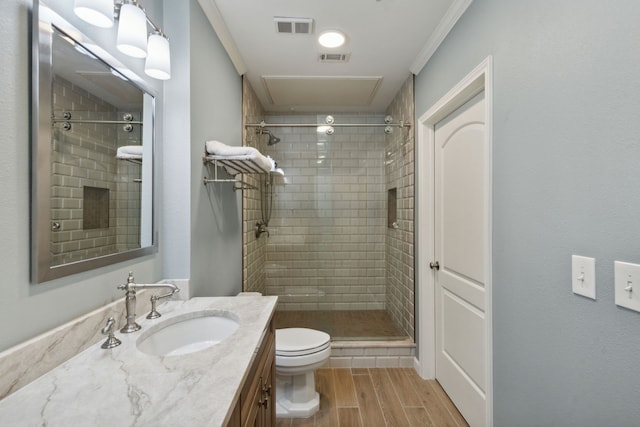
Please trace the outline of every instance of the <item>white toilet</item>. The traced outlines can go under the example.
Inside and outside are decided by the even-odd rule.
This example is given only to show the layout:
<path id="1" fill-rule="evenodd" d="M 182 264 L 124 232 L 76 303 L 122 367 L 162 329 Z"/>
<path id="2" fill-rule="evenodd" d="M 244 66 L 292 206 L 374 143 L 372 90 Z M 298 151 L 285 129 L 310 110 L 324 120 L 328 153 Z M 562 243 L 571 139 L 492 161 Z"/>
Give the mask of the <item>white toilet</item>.
<path id="1" fill-rule="evenodd" d="M 326 363 L 330 355 L 330 337 L 327 333 L 307 328 L 285 328 L 276 330 L 275 356 L 276 384 L 276 413 L 278 417 L 309 417 L 318 411 L 320 398 L 315 388 L 314 371 Z"/>
<path id="2" fill-rule="evenodd" d="M 331 355 L 330 335 L 321 331 L 305 328 L 285 328 L 276 330 L 275 335 L 276 405 L 276 416 L 283 418 L 298 418 L 309 417 L 318 411 L 320 402 L 319 395 L 315 389 L 314 371 L 325 364 Z M 262 296 L 260 292 L 240 292 L 237 296 Z"/>

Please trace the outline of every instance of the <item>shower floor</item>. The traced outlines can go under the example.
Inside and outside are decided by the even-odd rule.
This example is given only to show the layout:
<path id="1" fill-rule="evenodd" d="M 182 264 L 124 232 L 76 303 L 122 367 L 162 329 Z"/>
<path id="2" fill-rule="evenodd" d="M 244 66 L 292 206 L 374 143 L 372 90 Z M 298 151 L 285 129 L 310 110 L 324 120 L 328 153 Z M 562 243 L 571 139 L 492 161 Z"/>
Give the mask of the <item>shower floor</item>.
<path id="1" fill-rule="evenodd" d="M 337 311 L 276 311 L 274 318 L 274 324 L 276 328 L 300 327 L 320 330 L 330 334 L 333 340 L 400 340 L 409 338 L 397 328 L 388 312 L 384 310 L 357 310 L 351 311 L 339 310 Z"/>

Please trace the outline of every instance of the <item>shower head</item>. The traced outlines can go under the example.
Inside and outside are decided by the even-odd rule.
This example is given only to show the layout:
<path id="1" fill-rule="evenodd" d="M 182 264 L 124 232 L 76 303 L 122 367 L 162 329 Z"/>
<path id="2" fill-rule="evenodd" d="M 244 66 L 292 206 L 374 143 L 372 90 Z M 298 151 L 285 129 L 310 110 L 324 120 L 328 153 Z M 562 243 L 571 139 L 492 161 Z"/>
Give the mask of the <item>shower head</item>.
<path id="1" fill-rule="evenodd" d="M 269 137 L 268 141 L 268 145 L 273 145 L 279 143 L 281 139 L 272 134 L 270 130 L 264 129 L 260 128 L 262 129 L 257 130 L 256 134 L 257 133 L 261 135 L 266 133 Z"/>
<path id="2" fill-rule="evenodd" d="M 274 135 L 269 131 L 267 131 L 268 136 L 269 134 L 268 145 L 273 145 L 278 143 L 279 141 L 280 143 L 280 138 L 279 138 Z"/>

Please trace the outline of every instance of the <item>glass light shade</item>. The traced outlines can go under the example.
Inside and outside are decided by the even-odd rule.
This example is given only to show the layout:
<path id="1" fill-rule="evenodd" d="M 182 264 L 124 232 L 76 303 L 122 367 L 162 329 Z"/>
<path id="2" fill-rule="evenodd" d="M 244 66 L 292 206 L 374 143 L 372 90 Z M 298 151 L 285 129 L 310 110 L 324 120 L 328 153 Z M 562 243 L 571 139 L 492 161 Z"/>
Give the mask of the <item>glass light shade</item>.
<path id="1" fill-rule="evenodd" d="M 168 39 L 162 35 L 155 32 L 154 34 L 150 35 L 148 40 L 147 55 L 145 66 L 145 73 L 151 77 L 162 80 L 170 79 L 171 75 L 170 68 L 170 47 Z"/>
<path id="2" fill-rule="evenodd" d="M 334 30 L 324 32 L 319 36 L 318 40 L 321 45 L 328 48 L 333 48 L 342 46 L 346 40 L 346 36 L 342 32 Z"/>
<path id="3" fill-rule="evenodd" d="M 113 0 L 75 0 L 74 5 L 74 13 L 85 22 L 101 28 L 109 28 L 113 26 L 114 22 L 114 5 Z"/>
<path id="4" fill-rule="evenodd" d="M 126 55 L 137 58 L 142 58 L 146 57 L 147 39 L 147 25 L 145 12 L 134 4 L 123 4 L 120 10 L 120 15 L 117 36 L 117 48 Z"/>

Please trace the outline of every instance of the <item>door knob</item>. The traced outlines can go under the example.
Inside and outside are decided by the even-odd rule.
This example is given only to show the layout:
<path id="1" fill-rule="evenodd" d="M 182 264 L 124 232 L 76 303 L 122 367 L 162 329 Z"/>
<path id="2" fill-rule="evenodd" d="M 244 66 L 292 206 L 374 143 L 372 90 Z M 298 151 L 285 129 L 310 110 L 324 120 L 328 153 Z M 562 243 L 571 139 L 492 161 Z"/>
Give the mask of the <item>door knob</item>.
<path id="1" fill-rule="evenodd" d="M 436 262 L 430 262 L 429 266 L 430 266 L 431 269 L 439 270 L 440 267 L 438 261 L 434 261 Z"/>

